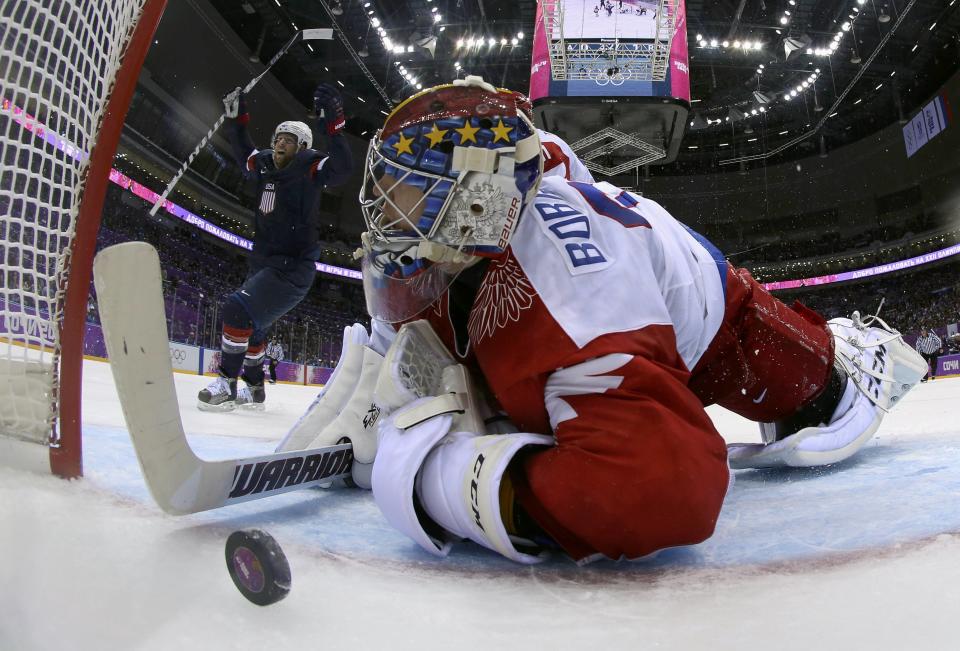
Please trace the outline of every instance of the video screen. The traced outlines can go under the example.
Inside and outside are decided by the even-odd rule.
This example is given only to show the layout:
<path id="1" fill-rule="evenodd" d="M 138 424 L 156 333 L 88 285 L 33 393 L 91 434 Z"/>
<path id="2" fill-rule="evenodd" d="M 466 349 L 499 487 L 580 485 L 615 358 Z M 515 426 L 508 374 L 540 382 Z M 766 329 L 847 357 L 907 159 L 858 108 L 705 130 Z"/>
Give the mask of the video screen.
<path id="1" fill-rule="evenodd" d="M 655 39 L 658 4 L 647 0 L 563 0 L 563 36 L 564 40 L 610 39 L 614 38 L 631 40 L 640 39 L 646 40 Z"/>

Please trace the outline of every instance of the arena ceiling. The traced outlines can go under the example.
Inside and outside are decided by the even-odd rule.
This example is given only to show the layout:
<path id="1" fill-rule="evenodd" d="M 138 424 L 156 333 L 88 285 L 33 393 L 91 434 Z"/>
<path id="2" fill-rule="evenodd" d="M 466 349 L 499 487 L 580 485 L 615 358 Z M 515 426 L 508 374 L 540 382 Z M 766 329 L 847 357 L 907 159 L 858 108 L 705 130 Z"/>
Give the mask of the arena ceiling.
<path id="1" fill-rule="evenodd" d="M 960 2 L 956 0 L 687 0 L 687 14 L 693 118 L 671 173 L 701 173 L 722 168 L 720 161 L 771 151 L 816 127 L 816 133 L 783 150 L 773 161 L 807 156 L 857 140 L 916 111 L 958 68 L 960 57 Z M 298 46 L 275 67 L 278 78 L 308 107 L 313 87 L 320 81 L 341 82 L 351 133 L 369 138 L 391 106 L 416 91 L 416 83 L 425 88 L 465 74 L 479 74 L 499 85 L 527 91 L 536 0 L 212 0 L 213 5 L 261 61 L 266 61 L 299 29 L 337 25 L 352 53 L 342 40 L 315 42 L 313 49 Z M 495 43 L 468 51 L 456 45 L 460 39 L 481 38 Z M 760 106 L 755 90 L 772 100 L 757 117 L 750 112 Z M 787 60 L 784 48 L 787 37 L 802 47 Z M 402 53 L 386 51 L 379 28 Z M 806 82 L 810 84 L 789 101 L 783 96 Z M 745 48 L 736 44 L 756 42 L 761 47 Z M 808 80 L 817 68 L 821 71 L 812 84 Z M 838 33 L 837 46 L 829 51 Z"/>

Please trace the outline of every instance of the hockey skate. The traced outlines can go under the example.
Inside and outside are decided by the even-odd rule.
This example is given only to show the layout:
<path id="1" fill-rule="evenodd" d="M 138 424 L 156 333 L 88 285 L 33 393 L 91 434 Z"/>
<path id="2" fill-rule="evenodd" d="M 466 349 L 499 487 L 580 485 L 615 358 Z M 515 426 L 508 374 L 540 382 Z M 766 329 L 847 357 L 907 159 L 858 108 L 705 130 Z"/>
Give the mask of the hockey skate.
<path id="1" fill-rule="evenodd" d="M 199 392 L 197 405 L 200 410 L 207 411 L 231 411 L 236 407 L 237 399 L 237 379 L 218 375 L 216 379 Z"/>
<path id="2" fill-rule="evenodd" d="M 877 430 L 886 412 L 893 408 L 926 374 L 926 363 L 920 355 L 903 341 L 901 334 L 875 315 L 862 319 L 857 311 L 849 318 L 836 318 L 827 322 L 835 341 L 835 370 L 833 382 L 840 382 L 839 386 L 827 387 L 826 394 L 832 389 L 839 400 L 829 417 L 818 423 L 804 422 L 805 412 L 813 411 L 811 404 L 790 420 L 776 423 L 761 423 L 762 444 L 736 444 L 728 447 L 730 466 L 735 469 L 788 466 L 803 467 L 833 464 L 848 458 L 861 449 Z"/>
<path id="3" fill-rule="evenodd" d="M 239 387 L 237 391 L 236 402 L 237 406 L 248 410 L 261 411 L 265 411 L 265 390 L 262 382 L 258 384 L 252 384 L 248 383 L 244 386 Z"/>

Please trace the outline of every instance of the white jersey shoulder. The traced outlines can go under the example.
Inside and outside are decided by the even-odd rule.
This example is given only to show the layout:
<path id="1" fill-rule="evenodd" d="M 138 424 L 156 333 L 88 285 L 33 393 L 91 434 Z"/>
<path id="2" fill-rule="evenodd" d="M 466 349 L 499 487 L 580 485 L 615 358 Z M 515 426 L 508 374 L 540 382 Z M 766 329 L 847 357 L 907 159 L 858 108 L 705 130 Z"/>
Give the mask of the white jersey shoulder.
<path id="1" fill-rule="evenodd" d="M 707 348 L 723 318 L 724 300 L 721 271 L 725 272 L 725 263 L 717 260 L 700 240 L 657 203 L 604 183 L 589 184 L 566 181 L 558 177 L 545 177 L 535 200 L 526 207 L 511 247 L 525 274 L 559 326 L 581 347 L 603 334 L 637 330 L 656 323 L 674 327 L 678 351 L 689 369 L 693 367 Z"/>
<path id="2" fill-rule="evenodd" d="M 580 182 L 593 183 L 594 179 L 591 173 L 567 142 L 554 134 L 538 129 L 544 161 L 544 176 L 557 176 L 568 180 Z"/>

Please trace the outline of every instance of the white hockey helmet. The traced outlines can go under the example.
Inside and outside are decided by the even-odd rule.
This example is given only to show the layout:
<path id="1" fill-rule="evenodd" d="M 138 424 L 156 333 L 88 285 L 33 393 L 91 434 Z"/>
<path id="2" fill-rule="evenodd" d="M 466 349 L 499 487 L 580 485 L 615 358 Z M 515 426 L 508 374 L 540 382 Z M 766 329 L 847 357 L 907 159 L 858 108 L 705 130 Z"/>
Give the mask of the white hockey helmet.
<path id="1" fill-rule="evenodd" d="M 311 148 L 313 136 L 310 127 L 305 123 L 298 121 L 284 121 L 277 126 L 274 132 L 273 139 L 275 141 L 277 136 L 282 133 L 293 135 L 297 140 L 298 146 L 302 145 L 306 148 Z"/>

